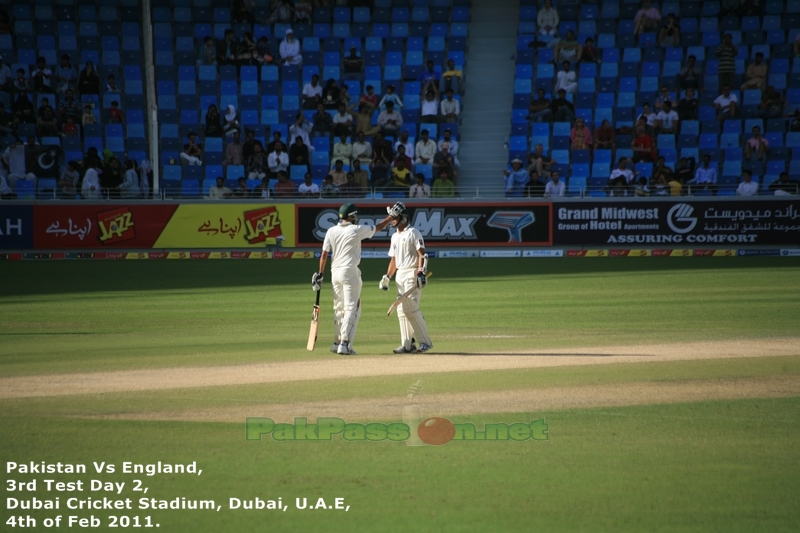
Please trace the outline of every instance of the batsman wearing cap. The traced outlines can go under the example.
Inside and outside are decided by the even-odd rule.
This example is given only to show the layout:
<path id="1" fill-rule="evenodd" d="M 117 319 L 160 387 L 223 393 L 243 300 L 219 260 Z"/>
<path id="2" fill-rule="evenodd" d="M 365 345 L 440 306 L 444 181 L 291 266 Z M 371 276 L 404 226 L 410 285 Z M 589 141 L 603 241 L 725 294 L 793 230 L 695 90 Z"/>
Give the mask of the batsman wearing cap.
<path id="1" fill-rule="evenodd" d="M 312 288 L 316 291 L 320 290 L 326 263 L 329 256 L 333 256 L 331 267 L 331 282 L 333 295 L 335 339 L 330 351 L 343 355 L 355 355 L 352 345 L 360 315 L 360 296 L 362 285 L 361 273 L 358 267 L 361 257 L 361 241 L 372 237 L 376 232 L 381 231 L 393 220 L 390 215 L 376 225 L 358 225 L 358 210 L 354 204 L 347 203 L 341 206 L 338 213 L 339 223 L 327 230 L 323 244 L 318 271 L 312 275 Z"/>
<path id="2" fill-rule="evenodd" d="M 380 290 L 388 290 L 391 277 L 396 273 L 396 285 L 398 294 L 402 295 L 413 288 L 413 292 L 405 298 L 397 309 L 402 343 L 393 353 L 423 353 L 434 347 L 428 333 L 426 323 L 420 310 L 421 290 L 426 284 L 427 262 L 423 238 L 420 231 L 410 225 L 408 210 L 402 202 L 398 202 L 393 206 L 387 209 L 393 225 L 397 230 L 392 236 L 390 249 L 388 253 L 390 260 L 386 275 L 383 276 L 379 284 Z M 418 349 L 413 343 L 414 337 L 420 343 Z"/>

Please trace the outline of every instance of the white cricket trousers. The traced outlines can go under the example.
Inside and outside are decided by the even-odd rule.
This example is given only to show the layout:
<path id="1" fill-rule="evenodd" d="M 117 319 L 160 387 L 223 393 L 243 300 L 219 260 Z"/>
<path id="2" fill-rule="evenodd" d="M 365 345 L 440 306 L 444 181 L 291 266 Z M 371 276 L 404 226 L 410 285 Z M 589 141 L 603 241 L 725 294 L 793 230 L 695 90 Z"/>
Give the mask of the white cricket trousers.
<path id="1" fill-rule="evenodd" d="M 338 269 L 332 270 L 332 276 L 331 280 L 334 304 L 334 325 L 336 338 L 341 342 L 349 343 L 352 348 L 360 314 L 360 295 L 362 287 L 361 271 L 356 267 L 346 269 Z"/>
<path id="2" fill-rule="evenodd" d="M 427 326 L 420 310 L 421 295 L 422 291 L 416 287 L 416 268 L 398 270 L 395 278 L 398 295 L 402 295 L 410 289 L 416 288 L 402 303 L 397 310 L 400 327 L 401 341 L 406 350 L 410 349 L 413 337 L 419 343 L 431 345 L 432 343 L 427 330 Z"/>

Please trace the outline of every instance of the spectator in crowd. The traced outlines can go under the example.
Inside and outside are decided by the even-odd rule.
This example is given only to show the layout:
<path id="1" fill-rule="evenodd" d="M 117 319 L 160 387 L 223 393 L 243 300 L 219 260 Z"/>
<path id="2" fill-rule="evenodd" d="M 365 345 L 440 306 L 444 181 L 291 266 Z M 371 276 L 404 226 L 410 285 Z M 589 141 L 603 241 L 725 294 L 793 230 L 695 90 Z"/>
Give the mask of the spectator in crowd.
<path id="1" fill-rule="evenodd" d="M 274 187 L 274 196 L 277 197 L 290 198 L 295 196 L 296 191 L 296 187 L 295 183 L 288 179 L 288 175 L 286 171 L 279 171 L 277 174 L 277 182 Z"/>
<path id="2" fill-rule="evenodd" d="M 61 57 L 61 63 L 56 69 L 54 79 L 55 77 L 55 88 L 59 95 L 65 95 L 67 90 L 70 89 L 75 90 L 78 79 L 78 73 L 76 68 L 71 63 L 71 57 L 67 54 L 63 54 Z"/>
<path id="3" fill-rule="evenodd" d="M 255 132 L 251 129 L 248 128 L 246 131 L 246 139 L 242 146 L 242 158 L 245 163 L 249 158 L 255 151 L 255 145 L 258 145 L 262 151 L 264 150 L 263 145 L 260 140 L 255 138 Z"/>
<path id="4" fill-rule="evenodd" d="M 620 196 L 625 195 L 625 191 L 633 185 L 635 175 L 628 167 L 628 161 L 626 157 L 621 157 L 618 162 L 618 167 L 611 172 L 607 183 L 608 188 L 611 192 L 611 196 Z"/>
<path id="5" fill-rule="evenodd" d="M 656 149 L 652 138 L 646 133 L 645 128 L 641 126 L 637 126 L 636 131 L 636 136 L 632 142 L 631 148 L 633 152 L 633 158 L 634 162 L 654 162 L 656 157 Z"/>
<path id="6" fill-rule="evenodd" d="M 203 66 L 212 66 L 217 67 L 218 63 L 217 59 L 218 49 L 216 44 L 212 36 L 206 36 L 204 39 L 197 52 L 198 59 L 196 63 L 198 71 Z"/>
<path id="7" fill-rule="evenodd" d="M 323 183 L 321 189 L 321 197 L 326 198 L 332 198 L 339 197 L 340 192 L 338 188 L 333 184 L 332 180 L 332 176 L 326 175 L 323 179 Z"/>
<path id="8" fill-rule="evenodd" d="M 665 84 L 661 88 L 659 93 L 656 97 L 654 102 L 655 106 L 655 112 L 657 113 L 663 109 L 664 103 L 668 101 L 672 103 L 674 108 L 674 96 L 670 93 L 669 89 Z"/>
<path id="9" fill-rule="evenodd" d="M 122 182 L 119 187 L 119 193 L 121 198 L 128 199 L 135 199 L 141 197 L 141 191 L 139 183 L 139 177 L 135 160 L 127 160 L 125 163 L 125 171 L 122 178 Z"/>
<path id="10" fill-rule="evenodd" d="M 757 52 L 755 56 L 755 62 L 748 66 L 745 73 L 745 81 L 740 88 L 743 91 L 749 89 L 755 89 L 764 90 L 766 87 L 768 73 L 767 66 L 763 61 L 764 56 L 762 52 Z"/>
<path id="11" fill-rule="evenodd" d="M 357 141 L 352 146 L 352 163 L 354 164 L 358 161 L 366 168 L 370 163 L 372 159 L 372 148 L 370 144 L 366 142 L 364 133 L 360 131 L 357 135 Z"/>
<path id="12" fill-rule="evenodd" d="M 60 189 L 59 197 L 63 199 L 74 199 L 77 191 L 77 185 L 80 179 L 79 164 L 75 161 L 69 161 L 65 167 L 57 184 Z"/>
<path id="13" fill-rule="evenodd" d="M 13 82 L 13 90 L 17 93 L 21 93 L 30 92 L 31 90 L 30 80 L 25 76 L 25 70 L 21 68 L 17 68 L 17 75 Z"/>
<path id="14" fill-rule="evenodd" d="M 288 154 L 284 151 L 284 147 L 283 143 L 279 142 L 275 144 L 274 151 L 267 156 L 267 166 L 272 175 L 277 175 L 278 172 L 287 171 L 289 164 L 289 159 Z M 263 153 L 256 146 L 253 157 L 259 156 L 263 158 Z M 258 176 L 259 179 L 264 176 Z"/>
<path id="15" fill-rule="evenodd" d="M 599 149 L 609 150 L 613 151 L 611 155 L 613 159 L 616 148 L 615 142 L 616 136 L 615 130 L 608 119 L 603 119 L 601 125 L 594 131 L 594 137 L 593 150 L 595 151 Z"/>
<path id="16" fill-rule="evenodd" d="M 297 137 L 301 137 L 310 154 L 314 152 L 314 148 L 311 144 L 309 135 L 312 130 L 312 124 L 307 120 L 302 112 L 298 112 L 294 123 L 290 126 L 288 131 L 290 140 Z"/>
<path id="17" fill-rule="evenodd" d="M 236 65 L 236 52 L 237 44 L 234 39 L 234 31 L 228 28 L 224 33 L 224 38 L 216 43 L 216 53 L 217 63 L 219 66 Z"/>
<path id="18" fill-rule="evenodd" d="M 304 183 L 298 186 L 297 191 L 298 196 L 305 197 L 319 197 L 320 193 L 319 186 L 313 182 L 312 178 L 312 174 L 310 172 L 306 172 L 304 176 Z"/>
<path id="19" fill-rule="evenodd" d="M 108 111 L 108 122 L 111 124 L 122 124 L 124 121 L 124 116 L 121 109 L 119 107 L 119 102 L 115 100 L 111 102 L 111 106 Z"/>
<path id="20" fill-rule="evenodd" d="M 566 90 L 562 88 L 557 91 L 558 98 L 553 100 L 552 107 L 552 111 L 555 122 L 572 122 L 575 120 L 574 109 L 575 109 L 573 104 L 566 99 Z"/>
<path id="21" fill-rule="evenodd" d="M 397 161 L 401 159 L 403 160 L 405 168 L 406 168 L 413 172 L 413 161 L 406 153 L 404 145 L 399 145 L 397 148 L 396 154 L 394 158 L 393 166 L 397 166 Z"/>
<path id="22" fill-rule="evenodd" d="M 184 164 L 200 166 L 204 163 L 202 162 L 203 152 L 202 145 L 197 142 L 195 132 L 189 132 L 187 138 L 187 143 L 184 145 L 183 150 L 180 154 L 180 158 Z"/>
<path id="23" fill-rule="evenodd" d="M 302 68 L 302 56 L 299 42 L 295 37 L 293 30 L 290 28 L 285 30 L 285 38 L 281 43 L 279 49 L 279 53 L 281 57 L 281 64 L 285 66 L 292 65 Z"/>
<path id="24" fill-rule="evenodd" d="M 443 170 L 447 171 L 450 179 L 456 184 L 458 183 L 458 175 L 454 158 L 449 152 L 449 143 L 443 143 L 439 152 L 434 155 L 433 164 L 433 169 L 434 175 L 438 175 Z"/>
<path id="25" fill-rule="evenodd" d="M 565 60 L 562 64 L 562 71 L 557 72 L 555 87 L 556 91 L 564 90 L 567 93 L 577 93 L 578 84 L 577 83 L 576 73 L 570 70 L 570 62 Z"/>
<path id="26" fill-rule="evenodd" d="M 546 184 L 544 194 L 545 197 L 563 197 L 565 193 L 565 183 L 560 181 L 559 174 L 556 170 L 551 173 L 551 180 Z"/>
<path id="27" fill-rule="evenodd" d="M 460 102 L 454 98 L 454 93 L 453 89 L 448 89 L 445 98 L 440 104 L 442 120 L 445 123 L 458 123 L 460 112 Z"/>
<path id="28" fill-rule="evenodd" d="M 718 113 L 718 120 L 722 121 L 735 117 L 737 112 L 738 99 L 736 94 L 732 93 L 729 85 L 723 86 L 722 94 L 715 99 L 713 103 Z"/>
<path id="29" fill-rule="evenodd" d="M 537 171 L 534 169 L 529 171 L 529 180 L 525 186 L 523 195 L 526 197 L 543 197 L 546 186 L 546 180 L 542 179 Z"/>
<path id="30" fill-rule="evenodd" d="M 702 71 L 696 64 L 696 56 L 690 54 L 687 59 L 687 63 L 680 71 L 678 75 L 678 83 L 681 89 L 687 90 L 688 88 L 698 89 L 700 80 L 702 76 Z"/>
<path id="31" fill-rule="evenodd" d="M 656 113 L 651 112 L 651 107 L 649 102 L 645 101 L 642 107 L 643 111 L 637 118 L 637 122 L 643 119 L 646 121 L 646 129 L 647 133 L 651 135 L 655 133 L 656 119 Z"/>
<path id="32" fill-rule="evenodd" d="M 366 195 L 369 187 L 369 175 L 366 170 L 362 169 L 360 161 L 357 159 L 352 160 L 351 173 L 354 179 L 355 184 L 361 192 L 360 195 Z"/>
<path id="33" fill-rule="evenodd" d="M 599 64 L 601 63 L 600 54 L 596 48 L 594 44 L 594 39 L 591 37 L 587 37 L 581 51 L 580 56 L 579 63 L 592 63 Z"/>
<path id="34" fill-rule="evenodd" d="M 332 162 L 340 160 L 347 163 L 349 165 L 352 158 L 353 148 L 352 144 L 348 142 L 347 134 L 341 134 L 339 137 L 339 141 L 334 144 L 331 161 Z M 338 182 L 337 185 L 341 185 Z"/>
<path id="35" fill-rule="evenodd" d="M 543 8 L 537 13 L 537 24 L 539 35 L 552 37 L 556 36 L 558 32 L 559 18 L 557 10 L 553 8 L 551 0 L 545 0 Z"/>
<path id="36" fill-rule="evenodd" d="M 736 196 L 753 196 L 757 195 L 759 186 L 758 182 L 752 182 L 752 171 L 745 169 L 743 171 L 741 180 L 735 192 Z"/>
<path id="37" fill-rule="evenodd" d="M 114 74 L 109 74 L 107 78 L 107 83 L 105 91 L 107 93 L 116 94 L 120 93 L 120 87 L 118 83 Z"/>
<path id="38" fill-rule="evenodd" d="M 577 63 L 581 61 L 583 49 L 582 45 L 578 41 L 573 30 L 568 29 L 565 37 L 557 42 L 554 47 L 554 63 L 566 61 Z"/>
<path id="39" fill-rule="evenodd" d="M 248 179 L 256 180 L 265 178 L 269 179 L 269 174 L 270 169 L 267 155 L 261 147 L 260 143 L 253 145 L 253 151 L 251 155 L 245 158 L 247 175 Z"/>
<path id="40" fill-rule="evenodd" d="M 430 80 L 423 85 L 421 100 L 421 112 L 420 123 L 439 123 L 439 95 L 436 81 Z"/>
<path id="41" fill-rule="evenodd" d="M 378 107 L 381 112 L 385 111 L 390 101 L 398 111 L 402 109 L 403 103 L 399 96 L 395 92 L 395 87 L 392 85 L 387 85 L 386 92 L 380 100 L 378 104 Z"/>
<path id="42" fill-rule="evenodd" d="M 453 156 L 456 169 L 460 168 L 460 163 L 458 158 L 459 148 L 459 144 L 452 136 L 452 130 L 448 128 L 444 130 L 442 138 L 438 143 L 438 149 L 441 150 L 442 145 L 446 142 L 449 146 L 449 154 Z"/>
<path id="43" fill-rule="evenodd" d="M 236 54 L 237 66 L 258 65 L 258 50 L 257 45 L 250 32 L 244 32 L 241 39 L 237 44 L 236 49 Z"/>
<path id="44" fill-rule="evenodd" d="M 344 103 L 346 108 L 350 108 L 350 101 L 353 99 L 349 93 L 349 88 L 347 84 L 342 84 L 340 91 L 340 95 L 339 102 Z"/>
<path id="45" fill-rule="evenodd" d="M 669 184 L 674 178 L 674 173 L 670 167 L 666 165 L 664 156 L 659 156 L 653 170 L 653 174 L 650 181 L 651 191 L 655 196 L 665 196 L 669 195 Z"/>
<path id="46" fill-rule="evenodd" d="M 294 0 L 294 24 L 311 24 L 313 21 L 313 6 L 311 2 L 307 0 Z"/>
<path id="47" fill-rule="evenodd" d="M 382 158 L 378 158 L 373 161 L 370 167 L 371 169 L 371 185 L 377 189 L 375 190 L 381 190 L 390 184 L 389 177 L 389 164 Z"/>
<path id="48" fill-rule="evenodd" d="M 17 118 L 12 114 L 6 112 L 5 105 L 4 103 L 0 102 L 0 134 L 7 136 L 13 135 L 16 129 L 16 125 L 18 122 Z"/>
<path id="49" fill-rule="evenodd" d="M 552 158 L 544 154 L 544 146 L 539 142 L 534 148 L 534 152 L 529 155 L 527 171 L 529 173 L 534 170 L 536 170 L 538 176 L 549 177 L 551 168 L 554 162 Z"/>
<path id="50" fill-rule="evenodd" d="M 269 183 L 269 178 L 263 177 L 259 183 L 251 192 L 251 198 L 260 198 L 265 199 L 270 198 L 271 194 Z"/>
<path id="51" fill-rule="evenodd" d="M 362 78 L 362 70 L 364 63 L 362 59 L 358 54 L 357 48 L 354 46 L 350 46 L 349 55 L 343 59 L 344 72 L 343 79 L 346 80 L 353 80 L 360 81 Z"/>
<path id="52" fill-rule="evenodd" d="M 100 93 L 100 79 L 94 67 L 93 61 L 87 60 L 85 65 L 79 76 L 78 83 L 78 92 L 82 95 L 88 94 L 99 95 Z"/>
<path id="53" fill-rule="evenodd" d="M 355 132 L 358 134 L 373 135 L 381 130 L 380 126 L 372 126 L 372 113 L 368 105 L 362 101 L 358 105 L 358 112 L 354 115 L 355 125 Z"/>
<path id="54" fill-rule="evenodd" d="M 529 114 L 525 117 L 527 121 L 536 122 L 543 122 L 541 121 L 551 122 L 553 117 L 553 111 L 551 108 L 552 102 L 546 97 L 546 93 L 544 89 L 537 89 L 537 98 L 529 103 Z"/>
<path id="55" fill-rule="evenodd" d="M 273 137 L 271 142 L 267 144 L 266 151 L 267 154 L 274 152 L 277 144 L 282 144 L 285 150 L 285 145 L 283 141 L 281 131 L 277 130 L 273 132 Z M 247 143 L 244 144 L 247 146 Z"/>
<path id="56" fill-rule="evenodd" d="M 435 68 L 434 61 L 429 59 L 426 63 L 426 68 L 419 77 L 419 81 L 424 85 L 426 85 L 431 82 L 437 87 L 441 76 L 439 72 Z"/>
<path id="57" fill-rule="evenodd" d="M 455 198 L 455 185 L 449 178 L 449 176 L 446 170 L 441 170 L 436 180 L 434 181 L 432 189 L 432 198 Z"/>
<path id="58" fill-rule="evenodd" d="M 664 47 L 675 47 L 680 46 L 680 28 L 676 16 L 672 13 L 668 14 L 666 23 L 660 28 L 657 41 L 659 46 Z"/>
<path id="59" fill-rule="evenodd" d="M 334 185 L 340 188 L 345 184 L 347 172 L 344 169 L 344 160 L 340 159 L 334 162 L 334 168 L 329 171 L 329 175 L 332 177 Z"/>
<path id="60" fill-rule="evenodd" d="M 587 150 L 592 149 L 593 140 L 591 132 L 584 122 L 583 118 L 577 117 L 575 123 L 570 132 L 570 142 L 572 150 Z"/>
<path id="61" fill-rule="evenodd" d="M 221 118 L 216 105 L 210 104 L 207 109 L 205 121 L 205 137 L 213 137 L 218 138 L 223 136 L 223 131 L 221 123 Z"/>
<path id="62" fill-rule="evenodd" d="M 677 111 L 680 120 L 697 120 L 699 116 L 699 103 L 695 95 L 695 90 L 691 87 L 685 90 L 685 97 L 679 101 Z"/>
<path id="63" fill-rule="evenodd" d="M 463 77 L 463 70 L 457 69 L 453 59 L 448 59 L 446 66 L 447 67 L 442 74 L 439 83 L 439 91 L 445 93 L 449 90 L 453 90 L 454 93 L 460 93 L 460 84 Z"/>
<path id="64" fill-rule="evenodd" d="M 236 181 L 236 188 L 233 192 L 233 196 L 236 198 L 249 198 L 254 194 L 247 185 L 247 181 L 243 176 Z"/>
<path id="65" fill-rule="evenodd" d="M 97 167 L 97 163 L 94 159 L 89 161 L 84 161 L 86 169 L 82 182 L 81 191 L 81 197 L 84 199 L 102 199 L 100 180 Z M 9 180 L 10 182 L 11 175 L 9 175 Z M 219 185 L 219 180 L 217 182 Z"/>
<path id="66" fill-rule="evenodd" d="M 106 167 L 100 175 L 100 179 L 101 189 L 106 198 L 120 198 L 120 187 L 123 181 L 123 172 L 119 159 L 113 156 L 108 159 L 108 163 Z"/>
<path id="67" fill-rule="evenodd" d="M 758 126 L 752 126 L 752 137 L 745 142 L 744 149 L 744 157 L 747 159 L 754 159 L 760 161 L 766 160 L 769 150 L 769 144 L 766 138 L 762 137 L 760 127 Z"/>
<path id="68" fill-rule="evenodd" d="M 414 150 L 415 156 L 415 164 L 432 164 L 434 156 L 437 150 L 437 144 L 429 138 L 429 131 L 423 128 L 420 132 L 420 139 L 417 143 Z"/>
<path id="69" fill-rule="evenodd" d="M 302 136 L 295 136 L 295 142 L 289 147 L 289 155 L 290 167 L 295 166 L 301 166 L 310 167 L 310 161 L 309 146 L 304 143 Z"/>
<path id="70" fill-rule="evenodd" d="M 272 64 L 274 61 L 274 57 L 271 51 L 271 46 L 269 40 L 266 36 L 262 35 L 256 43 L 257 56 L 256 57 L 256 64 L 262 66 Z"/>
<path id="71" fill-rule="evenodd" d="M 678 134 L 680 121 L 678 114 L 672 109 L 672 102 L 667 100 L 663 103 L 663 108 L 656 116 L 656 134 L 670 134 L 674 135 Z"/>
<path id="72" fill-rule="evenodd" d="M 8 65 L 4 63 L 3 55 L 0 55 L 0 91 L 8 93 L 13 93 L 13 79 L 11 71 Z"/>
<path id="73" fill-rule="evenodd" d="M 719 87 L 732 86 L 735 80 L 735 60 L 739 50 L 733 45 L 731 34 L 727 33 L 723 37 L 723 43 L 717 48 L 716 55 L 718 62 L 718 71 Z"/>
<path id="74" fill-rule="evenodd" d="M 310 82 L 305 85 L 302 92 L 302 105 L 303 109 L 314 110 L 321 101 L 322 97 L 322 87 L 319 83 L 319 77 L 317 74 L 313 74 Z"/>
<path id="75" fill-rule="evenodd" d="M 37 93 L 53 93 L 53 74 L 51 69 L 47 66 L 45 57 L 37 57 L 36 68 L 31 73 L 31 77 L 34 89 Z"/>
<path id="76" fill-rule="evenodd" d="M 60 136 L 58 121 L 51 106 L 47 106 L 39 116 L 37 122 L 37 134 L 40 138 L 50 136 Z"/>
<path id="77" fill-rule="evenodd" d="M 694 178 L 687 183 L 698 186 L 698 188 L 714 190 L 717 182 L 717 171 L 716 166 L 711 166 L 711 157 L 708 153 L 703 156 L 703 164 L 696 169 Z"/>
<path id="78" fill-rule="evenodd" d="M 227 166 L 232 165 L 244 165 L 243 150 L 243 146 L 240 139 L 241 135 L 238 131 L 234 133 L 231 141 L 226 145 L 225 156 L 222 162 L 223 170 L 227 169 Z"/>
<path id="79" fill-rule="evenodd" d="M 317 106 L 317 112 L 312 116 L 313 124 L 311 131 L 312 137 L 331 137 L 334 131 L 333 124 L 333 119 L 330 114 L 327 113 L 322 103 L 318 103 Z"/>
<path id="80" fill-rule="evenodd" d="M 347 112 L 345 104 L 340 102 L 338 105 L 338 112 L 333 118 L 334 134 L 338 136 L 347 136 L 351 135 L 353 127 L 353 116 Z"/>
<path id="81" fill-rule="evenodd" d="M 789 123 L 789 132 L 800 132 L 800 109 L 795 109 L 794 113 L 787 115 L 787 118 L 791 119 Z"/>
<path id="82" fill-rule="evenodd" d="M 767 86 L 762 95 L 762 99 L 758 109 L 757 116 L 763 119 L 778 118 L 782 117 L 787 104 L 785 98 L 772 86 Z M 790 128 L 791 131 L 797 131 Z"/>
<path id="83" fill-rule="evenodd" d="M 75 121 L 79 121 L 81 117 L 81 112 L 82 110 L 81 103 L 74 95 L 74 91 L 71 89 L 67 89 L 64 96 L 60 99 L 58 113 L 60 120 L 65 122 L 68 117 L 72 117 Z"/>
<path id="84" fill-rule="evenodd" d="M 391 143 L 385 140 L 382 133 L 379 132 L 374 135 L 372 148 L 373 158 L 370 167 L 372 168 L 374 177 L 376 166 L 377 168 L 380 161 L 380 165 L 387 173 L 393 159 L 393 152 Z"/>
<path id="85" fill-rule="evenodd" d="M 378 107 L 378 97 L 374 91 L 374 86 L 368 84 L 365 89 L 365 93 L 360 97 L 357 103 L 358 109 L 360 113 L 362 103 L 366 106 L 369 117 Z"/>
<path id="86" fill-rule="evenodd" d="M 340 189 L 341 197 L 349 197 L 351 198 L 364 197 L 368 191 L 367 187 L 362 187 L 356 182 L 354 173 L 348 172 L 346 176 L 346 182 Z"/>
<path id="87" fill-rule="evenodd" d="M 321 97 L 323 106 L 327 110 L 334 110 L 338 109 L 340 98 L 340 92 L 335 79 L 332 78 L 327 80 L 325 87 L 323 88 Z"/>
<path id="88" fill-rule="evenodd" d="M 431 190 L 429 186 L 425 182 L 425 178 L 423 174 L 417 173 L 415 176 L 415 184 L 410 187 L 409 192 L 409 198 L 431 198 Z"/>
<path id="89" fill-rule="evenodd" d="M 677 176 L 679 181 L 684 185 L 689 182 L 694 178 L 695 172 L 695 162 L 694 158 L 690 158 L 682 157 L 679 161 L 678 167 L 675 173 Z"/>
<path id="90" fill-rule="evenodd" d="M 656 30 L 660 21 L 662 18 L 658 10 L 654 7 L 652 7 L 650 0 L 644 0 L 642 8 L 637 12 L 634 18 L 634 34 L 638 36 L 639 35 L 646 32 L 652 32 Z"/>
<path id="91" fill-rule="evenodd" d="M 245 1 L 246 0 L 232 0 L 231 5 L 231 17 L 238 23 L 247 23 L 251 25 L 255 23 L 255 19 L 254 15 Z"/>
<path id="92" fill-rule="evenodd" d="M 400 129 L 403 123 L 402 115 L 394 109 L 394 103 L 390 101 L 386 103 L 386 109 L 379 114 L 378 121 L 378 125 L 382 130 L 383 133 L 388 136 L 395 136 Z"/>
<path id="93" fill-rule="evenodd" d="M 294 8 L 291 0 L 270 0 L 270 8 L 271 14 L 268 21 L 272 24 L 281 23 L 287 24 L 293 21 Z"/>
<path id="94" fill-rule="evenodd" d="M 236 108 L 232 105 L 227 105 L 227 111 L 224 117 L 223 130 L 226 137 L 232 137 L 234 132 L 240 130 L 240 124 L 237 118 L 237 113 Z"/>
<path id="95" fill-rule="evenodd" d="M 511 163 L 511 168 L 503 170 L 504 178 L 504 191 L 506 197 L 521 197 L 525 186 L 529 179 L 529 173 L 523 168 L 521 159 L 513 159 Z"/>
<path id="96" fill-rule="evenodd" d="M 634 190 L 634 196 L 639 197 L 648 197 L 652 194 L 648 186 L 648 181 L 646 177 L 642 176 L 638 180 Z"/>
<path id="97" fill-rule="evenodd" d="M 406 167 L 404 158 L 398 158 L 395 165 L 391 170 L 392 182 L 393 188 L 399 192 L 406 193 L 412 184 L 411 171 Z"/>
<path id="98" fill-rule="evenodd" d="M 404 154 L 408 157 L 413 160 L 415 152 L 413 143 L 409 140 L 409 136 L 408 131 L 404 131 L 400 133 L 400 137 L 394 144 L 394 151 L 398 152 L 401 145 L 404 149 Z"/>
<path id="99" fill-rule="evenodd" d="M 784 171 L 779 174 L 779 179 L 773 182 L 769 186 L 769 190 L 772 191 L 774 195 L 778 196 L 787 195 L 796 195 L 800 194 L 800 181 L 796 180 L 790 180 L 788 173 Z"/>

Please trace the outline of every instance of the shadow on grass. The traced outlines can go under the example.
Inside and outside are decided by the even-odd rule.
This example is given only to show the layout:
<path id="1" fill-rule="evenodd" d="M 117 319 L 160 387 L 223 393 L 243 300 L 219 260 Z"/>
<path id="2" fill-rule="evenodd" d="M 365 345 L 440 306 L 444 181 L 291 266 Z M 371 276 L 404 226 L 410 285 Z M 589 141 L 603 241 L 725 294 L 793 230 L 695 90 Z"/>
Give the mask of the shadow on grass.
<path id="1" fill-rule="evenodd" d="M 71 260 L 51 261 L 32 261 L 0 262 L 0 277 L 14 282 L 4 284 L 1 298 L 9 296 L 107 292 L 229 288 L 295 284 L 310 285 L 311 274 L 317 270 L 318 260 L 213 260 L 177 261 Z M 673 272 L 707 270 L 761 268 L 798 270 L 800 260 L 780 257 L 745 257 L 723 258 L 714 257 L 660 258 L 649 257 L 637 258 L 484 258 L 453 260 L 432 259 L 429 269 L 436 274 L 437 282 L 468 280 L 473 283 L 504 277 L 517 277 L 560 276 L 577 278 L 607 273 Z M 365 287 L 374 280 L 376 285 L 386 268 L 387 260 L 362 260 L 361 269 Z M 331 279 L 329 268 L 325 275 L 325 284 Z"/>
<path id="2" fill-rule="evenodd" d="M 438 352 L 430 355 L 445 355 L 469 357 L 478 356 L 513 356 L 534 357 L 551 356 L 560 357 L 571 357 L 575 356 L 586 357 L 655 357 L 655 354 L 608 354 L 586 353 L 494 353 L 464 352 Z"/>

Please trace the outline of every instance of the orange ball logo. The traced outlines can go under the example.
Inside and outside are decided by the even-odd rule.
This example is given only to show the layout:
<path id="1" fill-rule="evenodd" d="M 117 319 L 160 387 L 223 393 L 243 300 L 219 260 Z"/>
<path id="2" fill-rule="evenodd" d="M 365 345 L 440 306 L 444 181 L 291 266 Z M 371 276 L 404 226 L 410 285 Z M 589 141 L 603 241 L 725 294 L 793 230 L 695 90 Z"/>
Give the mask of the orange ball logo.
<path id="1" fill-rule="evenodd" d="M 455 426 L 450 420 L 440 417 L 432 417 L 421 422 L 417 429 L 419 438 L 425 443 L 429 445 L 443 445 L 451 441 L 455 435 Z"/>

